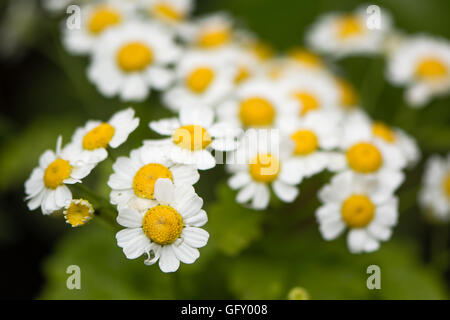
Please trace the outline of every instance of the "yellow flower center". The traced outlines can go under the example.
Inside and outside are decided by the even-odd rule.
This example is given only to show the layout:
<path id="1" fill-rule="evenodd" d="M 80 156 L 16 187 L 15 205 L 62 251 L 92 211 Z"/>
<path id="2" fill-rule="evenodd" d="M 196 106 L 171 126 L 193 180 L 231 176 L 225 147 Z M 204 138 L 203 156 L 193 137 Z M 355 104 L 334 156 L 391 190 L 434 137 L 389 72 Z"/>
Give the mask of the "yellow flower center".
<path id="1" fill-rule="evenodd" d="M 231 33 L 229 29 L 227 27 L 223 27 L 221 28 L 217 28 L 213 30 L 204 31 L 204 32 L 200 34 L 198 41 L 198 43 L 201 47 L 206 48 L 215 48 L 226 44 L 230 41 L 231 37 Z"/>
<path id="2" fill-rule="evenodd" d="M 125 45 L 118 51 L 117 58 L 118 64 L 124 72 L 132 72 L 141 71 L 153 62 L 153 53 L 151 49 L 146 44 L 139 42 L 132 42 Z"/>
<path id="3" fill-rule="evenodd" d="M 344 109 L 348 109 L 354 107 L 358 102 L 359 98 L 357 93 L 355 89 L 350 83 L 343 79 L 338 79 L 337 82 L 339 91 L 340 99 L 340 104 Z"/>
<path id="4" fill-rule="evenodd" d="M 346 155 L 349 166 L 355 171 L 362 173 L 372 173 L 376 171 L 382 166 L 383 160 L 381 152 L 371 143 L 362 142 L 354 145 L 347 151 Z"/>
<path id="5" fill-rule="evenodd" d="M 315 96 L 310 93 L 301 91 L 298 91 L 294 93 L 294 97 L 300 102 L 302 106 L 301 108 L 300 115 L 304 116 L 305 115 L 311 111 L 315 110 L 320 109 L 320 105 L 318 100 Z"/>
<path id="6" fill-rule="evenodd" d="M 249 49 L 251 53 L 253 53 L 256 57 L 262 61 L 268 60 L 270 58 L 274 55 L 274 51 L 272 47 L 269 45 L 263 42 L 256 42 L 252 44 L 251 44 Z"/>
<path id="7" fill-rule="evenodd" d="M 106 148 L 113 137 L 115 132 L 115 128 L 107 123 L 102 123 L 87 133 L 84 137 L 82 143 L 83 148 L 87 150 L 94 150 L 100 148 Z"/>
<path id="8" fill-rule="evenodd" d="M 239 84 L 248 79 L 251 75 L 250 71 L 244 66 L 242 66 L 238 68 L 238 71 L 234 79 L 235 84 Z"/>
<path id="9" fill-rule="evenodd" d="M 450 198 L 450 171 L 444 179 L 443 186 L 445 195 L 449 198 Z"/>
<path id="10" fill-rule="evenodd" d="M 94 34 L 98 34 L 107 28 L 117 24 L 121 22 L 122 18 L 119 12 L 111 8 L 105 7 L 100 7 L 92 13 L 87 26 L 89 31 Z"/>
<path id="11" fill-rule="evenodd" d="M 255 158 L 250 161 L 249 168 L 249 172 L 253 179 L 254 180 L 259 182 L 268 183 L 273 182 L 277 178 L 280 171 L 280 163 L 279 159 L 271 154 L 267 153 L 268 154 L 258 154 Z"/>
<path id="12" fill-rule="evenodd" d="M 315 133 L 310 130 L 299 130 L 297 131 L 291 135 L 291 138 L 295 143 L 294 155 L 307 155 L 314 152 L 318 149 L 318 139 Z"/>
<path id="13" fill-rule="evenodd" d="M 379 122 L 376 122 L 372 127 L 372 131 L 374 135 L 379 137 L 383 139 L 387 142 L 391 143 L 395 142 L 396 138 L 396 135 L 394 131 L 388 126 L 383 123 Z"/>
<path id="14" fill-rule="evenodd" d="M 316 54 L 302 48 L 295 48 L 288 52 L 289 58 L 290 56 L 293 60 L 302 64 L 305 64 L 309 66 L 314 68 L 319 67 L 323 65 L 323 62 L 321 58 Z"/>
<path id="15" fill-rule="evenodd" d="M 157 180 L 161 178 L 170 178 L 173 182 L 173 177 L 171 171 L 165 166 L 161 164 L 154 163 L 150 163 L 140 168 L 135 175 L 133 181 L 133 188 L 134 192 L 138 197 L 148 199 L 154 199 L 154 187 Z"/>
<path id="16" fill-rule="evenodd" d="M 211 136 L 206 129 L 198 125 L 186 125 L 177 129 L 174 133 L 172 137 L 173 143 L 182 148 L 193 151 L 201 150 L 207 148 L 211 144 L 212 140 Z"/>
<path id="17" fill-rule="evenodd" d="M 435 79 L 439 79 L 444 77 L 447 75 L 448 71 L 445 65 L 440 59 L 434 58 L 426 58 L 421 61 L 418 65 L 416 70 L 416 74 L 421 78 L 426 80 Z"/>
<path id="18" fill-rule="evenodd" d="M 184 14 L 175 8 L 171 5 L 167 3 L 158 3 L 151 8 L 151 12 L 157 17 L 163 20 L 175 22 L 182 20 L 184 18 Z"/>
<path id="19" fill-rule="evenodd" d="M 375 212 L 375 207 L 369 198 L 365 195 L 354 194 L 345 200 L 343 204 L 341 209 L 342 217 L 346 224 L 351 228 L 362 228 L 368 225 L 372 220 L 374 216 Z"/>
<path id="20" fill-rule="evenodd" d="M 64 183 L 62 182 L 68 178 L 69 178 L 72 170 L 72 166 L 70 165 L 69 161 L 58 158 L 50 164 L 46 169 L 44 173 L 44 177 L 43 178 L 45 186 L 50 189 L 55 189 Z"/>
<path id="21" fill-rule="evenodd" d="M 241 102 L 239 112 L 239 116 L 243 125 L 249 127 L 268 126 L 273 124 L 276 114 L 275 109 L 271 103 L 265 99 L 260 97 L 253 97 L 245 100 Z"/>
<path id="22" fill-rule="evenodd" d="M 198 94 L 203 93 L 209 86 L 213 80 L 215 75 L 213 70 L 211 68 L 205 67 L 200 67 L 191 72 L 188 76 L 186 80 L 186 83 L 189 89 L 194 92 Z"/>
<path id="23" fill-rule="evenodd" d="M 94 209 L 89 202 L 85 200 L 80 199 L 78 200 L 73 200 L 68 208 L 64 212 L 65 220 L 74 227 L 82 226 L 92 219 L 94 213 Z"/>
<path id="24" fill-rule="evenodd" d="M 360 19 L 358 17 L 351 15 L 340 18 L 337 25 L 337 30 L 339 38 L 344 39 L 359 35 L 364 32 L 363 31 L 363 26 Z"/>
<path id="25" fill-rule="evenodd" d="M 150 240 L 158 244 L 163 245 L 171 244 L 179 238 L 183 229 L 183 219 L 179 213 L 170 206 L 160 205 L 152 208 L 147 211 L 143 219 L 143 231 Z"/>

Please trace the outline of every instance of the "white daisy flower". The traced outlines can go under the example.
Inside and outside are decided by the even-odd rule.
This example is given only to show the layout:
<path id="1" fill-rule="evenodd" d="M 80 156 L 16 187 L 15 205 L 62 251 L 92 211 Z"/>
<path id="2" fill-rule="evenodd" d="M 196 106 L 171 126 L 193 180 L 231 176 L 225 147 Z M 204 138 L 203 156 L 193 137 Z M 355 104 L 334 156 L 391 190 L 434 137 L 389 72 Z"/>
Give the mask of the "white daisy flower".
<path id="1" fill-rule="evenodd" d="M 229 159 L 234 162 L 227 161 L 227 170 L 232 173 L 232 177 L 228 181 L 228 185 L 234 190 L 239 190 L 235 200 L 239 203 L 247 204 L 252 208 L 256 210 L 261 210 L 268 207 L 270 200 L 270 189 L 272 188 L 276 196 L 284 202 L 293 202 L 300 192 L 295 185 L 300 183 L 302 176 L 297 173 L 297 166 L 291 162 L 285 161 L 288 157 L 279 147 L 279 132 L 276 130 L 260 130 L 249 129 L 241 141 L 239 149 L 235 151 Z"/>
<path id="2" fill-rule="evenodd" d="M 233 88 L 236 75 L 236 71 L 225 54 L 196 51 L 188 51 L 181 59 L 176 67 L 176 82 L 173 88 L 166 91 L 163 97 L 165 103 L 171 110 L 178 111 L 184 107 L 193 107 L 199 105 L 214 106 L 226 96 L 230 93 Z"/>
<path id="3" fill-rule="evenodd" d="M 240 85 L 254 78 L 259 76 L 262 72 L 261 63 L 257 57 L 251 52 L 249 50 L 242 47 L 234 46 L 226 51 L 224 54 L 229 61 L 231 66 L 232 64 L 235 70 L 234 83 L 236 85 Z"/>
<path id="4" fill-rule="evenodd" d="M 446 158 L 437 156 L 437 155 L 431 157 L 427 162 L 426 168 L 423 181 L 423 186 L 419 197 L 421 206 L 426 209 L 431 216 L 440 221 L 445 222 L 450 221 L 450 154 L 448 154 Z"/>
<path id="5" fill-rule="evenodd" d="M 378 250 L 380 241 L 387 241 L 391 236 L 393 227 L 397 224 L 398 214 L 398 200 L 386 189 L 371 177 L 358 175 L 348 171 L 334 177 L 329 185 L 324 186 L 318 194 L 323 204 L 316 212 L 320 232 L 325 240 L 332 240 L 336 238 L 347 228 L 349 229 L 347 237 L 347 243 L 349 250 L 353 253 L 372 252 Z"/>
<path id="6" fill-rule="evenodd" d="M 95 48 L 88 71 L 89 78 L 97 87 L 101 93 L 107 97 L 119 95 L 122 100 L 142 101 L 148 96 L 151 87 L 160 90 L 167 88 L 173 79 L 173 72 L 168 69 L 168 64 L 173 63 L 179 55 L 180 51 L 174 40 L 173 34 L 159 25 L 147 22 L 137 21 L 131 21 L 118 27 L 109 29 L 102 34 Z"/>
<path id="7" fill-rule="evenodd" d="M 71 145 L 79 149 L 80 152 L 83 153 L 84 157 L 88 158 L 90 163 L 98 163 L 104 160 L 108 156 L 107 147 L 116 148 L 125 142 L 130 134 L 139 126 L 139 118 L 135 117 L 135 112 L 131 107 L 114 114 L 109 121 L 104 122 L 93 120 L 88 121 L 85 126 L 77 129 L 73 135 Z"/>
<path id="8" fill-rule="evenodd" d="M 380 14 L 380 28 L 368 28 L 366 22 L 369 16 L 366 12 L 366 6 L 363 6 L 351 13 L 329 13 L 321 16 L 311 28 L 307 36 L 307 41 L 311 47 L 315 50 L 338 57 L 359 54 L 372 54 L 380 51 L 387 33 L 391 28 L 391 19 L 388 13 L 383 9 Z"/>
<path id="9" fill-rule="evenodd" d="M 81 7 L 81 25 L 79 29 L 69 29 L 65 22 L 62 26 L 63 36 L 63 44 L 68 51 L 74 54 L 86 54 L 91 52 L 98 41 L 101 34 L 109 28 L 120 25 L 131 18 L 134 12 L 134 8 L 128 1 L 114 0 L 108 0 L 87 4 Z"/>
<path id="10" fill-rule="evenodd" d="M 409 104 L 414 107 L 423 107 L 433 96 L 444 95 L 450 93 L 450 44 L 446 39 L 434 38 L 424 35 L 420 35 L 403 41 L 389 58 L 388 67 L 388 78 L 393 84 L 407 86 L 406 97 Z"/>
<path id="11" fill-rule="evenodd" d="M 189 24 L 183 26 L 180 30 L 181 37 L 188 43 L 200 49 L 206 50 L 219 49 L 224 49 L 232 43 L 233 39 L 233 23 L 231 17 L 224 13 L 216 13 L 198 19 Z"/>
<path id="12" fill-rule="evenodd" d="M 57 143 L 56 152 L 49 150 L 45 151 L 41 156 L 39 160 L 39 166 L 33 170 L 25 185 L 26 200 L 28 201 L 28 208 L 33 211 L 40 206 L 43 214 L 48 215 L 56 211 L 63 209 L 72 199 L 72 194 L 67 185 L 81 183 L 81 179 L 87 176 L 96 164 L 91 164 L 79 153 L 77 149 L 69 145 L 61 149 L 62 140 L 59 136 Z"/>
<path id="13" fill-rule="evenodd" d="M 290 156 L 289 161 L 291 166 L 297 168 L 292 174 L 299 175 L 301 180 L 305 177 L 310 177 L 322 171 L 327 168 L 333 168 L 334 150 L 339 147 L 341 130 L 340 126 L 341 118 L 340 114 L 336 112 L 330 112 L 320 111 L 311 113 L 300 119 L 286 119 L 280 129 L 283 136 L 282 141 L 282 146 L 287 149 L 286 151 Z"/>
<path id="14" fill-rule="evenodd" d="M 125 206 L 140 210 L 145 207 L 154 200 L 155 183 L 160 178 L 165 178 L 169 179 L 177 186 L 190 186 L 196 183 L 199 179 L 199 175 L 195 166 L 190 165 L 176 164 L 168 159 L 163 149 L 144 145 L 138 149 L 131 151 L 130 157 L 119 157 L 113 165 L 113 172 L 108 181 L 108 185 L 112 190 L 110 196 L 111 203 L 118 206 L 119 208 Z"/>
<path id="15" fill-rule="evenodd" d="M 285 115 L 293 113 L 296 108 L 296 103 L 288 99 L 280 88 L 277 83 L 269 80 L 258 78 L 246 82 L 239 86 L 231 96 L 217 107 L 218 116 L 221 121 L 225 121 L 237 126 L 244 128 L 251 128 L 274 127 Z"/>
<path id="16" fill-rule="evenodd" d="M 63 212 L 66 223 L 70 224 L 73 227 L 79 227 L 84 225 L 91 220 L 94 216 L 95 211 L 92 205 L 89 201 L 82 199 L 74 199 L 67 204 Z"/>
<path id="17" fill-rule="evenodd" d="M 279 80 L 281 89 L 288 99 L 292 100 L 296 105 L 294 116 L 300 117 L 305 115 L 312 111 L 323 110 L 331 110 L 335 109 L 339 102 L 339 93 L 337 87 L 330 77 L 322 73 L 310 72 L 303 72 L 301 73 L 289 74 L 283 77 Z"/>
<path id="18" fill-rule="evenodd" d="M 166 24 L 172 25 L 177 24 L 183 23 L 190 15 L 193 9 L 194 4 L 194 0 L 138 0 L 138 6 L 143 9 L 147 11 L 150 16 L 155 18 Z"/>
<path id="19" fill-rule="evenodd" d="M 209 237 L 208 232 L 201 228 L 208 221 L 206 212 L 202 209 L 203 201 L 195 192 L 192 186 L 174 186 L 169 179 L 158 179 L 155 185 L 155 200 L 144 210 L 140 211 L 130 208 L 121 208 L 116 221 L 127 229 L 120 230 L 116 235 L 118 246 L 122 248 L 124 253 L 128 259 L 135 259 L 146 253 L 147 259 L 143 262 L 147 265 L 151 265 L 159 261 L 159 267 L 164 272 L 174 272 L 178 270 L 180 263 L 193 264 L 200 256 L 198 249 L 206 245 Z"/>
<path id="20" fill-rule="evenodd" d="M 214 113 L 210 108 L 204 107 L 198 107 L 192 108 L 188 107 L 181 110 L 179 118 L 173 118 L 150 122 L 150 128 L 161 135 L 170 136 L 168 139 L 143 141 L 146 144 L 164 148 L 169 158 L 176 163 L 190 164 L 194 165 L 200 170 L 205 170 L 213 168 L 216 164 L 216 160 L 211 153 L 212 149 L 223 152 L 231 151 L 237 149 L 237 137 L 241 134 L 240 130 L 224 122 L 214 122 Z"/>

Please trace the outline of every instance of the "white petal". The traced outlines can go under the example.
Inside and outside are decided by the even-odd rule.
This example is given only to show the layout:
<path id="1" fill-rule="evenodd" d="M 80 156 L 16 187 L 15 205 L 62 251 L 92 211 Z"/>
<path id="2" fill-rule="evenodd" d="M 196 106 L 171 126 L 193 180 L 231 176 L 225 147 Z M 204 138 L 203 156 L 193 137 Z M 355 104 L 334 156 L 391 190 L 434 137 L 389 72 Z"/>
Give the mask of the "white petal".
<path id="1" fill-rule="evenodd" d="M 273 182 L 272 186 L 275 193 L 278 197 L 281 200 L 285 202 L 293 202 L 299 193 L 298 189 L 295 187 L 278 180 L 277 180 Z"/>
<path id="2" fill-rule="evenodd" d="M 319 230 L 322 236 L 325 240 L 332 240 L 336 238 L 343 232 L 345 228 L 345 224 L 341 221 L 340 220 L 336 220 L 334 221 L 328 221 L 320 224 Z"/>
<path id="3" fill-rule="evenodd" d="M 257 184 L 254 196 L 253 197 L 252 204 L 252 208 L 253 208 L 257 210 L 261 210 L 267 208 L 268 205 L 270 200 L 270 191 L 267 185 L 263 184 Z"/>
<path id="4" fill-rule="evenodd" d="M 200 228 L 196 227 L 185 227 L 182 232 L 182 237 L 185 243 L 194 248 L 199 248 L 204 246 L 207 244 L 209 237 L 209 233 L 206 231 Z"/>
<path id="5" fill-rule="evenodd" d="M 248 184 L 249 182 L 250 184 L 251 178 L 247 171 L 242 171 L 237 173 L 230 178 L 228 180 L 228 184 L 230 188 L 234 190 L 239 189 Z"/>
<path id="6" fill-rule="evenodd" d="M 186 226 L 201 227 L 207 223 L 208 219 L 206 212 L 204 210 L 200 210 L 198 213 L 190 217 L 186 218 L 184 218 L 184 223 Z"/>
<path id="7" fill-rule="evenodd" d="M 156 181 L 154 189 L 154 195 L 155 199 L 162 203 L 169 204 L 173 203 L 175 197 L 174 193 L 175 189 L 173 184 L 171 180 L 169 179 L 164 178 L 164 179 L 161 178 Z"/>
<path id="8" fill-rule="evenodd" d="M 249 201 L 254 195 L 256 191 L 257 184 L 253 182 L 251 182 L 238 192 L 237 196 L 236 197 L 236 201 L 239 203 L 245 203 Z"/>
<path id="9" fill-rule="evenodd" d="M 142 226 L 142 225 L 143 216 L 138 211 L 131 208 L 119 208 L 118 213 L 118 215 L 116 219 L 119 224 L 125 227 L 130 228 L 138 228 Z"/>
<path id="10" fill-rule="evenodd" d="M 142 254 L 146 252 L 150 244 L 150 241 L 144 233 L 142 228 L 134 228 L 132 229 L 128 228 L 120 231 L 116 234 L 117 243 L 119 247 L 123 248 L 124 253 L 128 259 L 135 259 L 142 255 Z"/>
<path id="11" fill-rule="evenodd" d="M 164 273 L 174 272 L 178 270 L 180 263 L 179 259 L 176 256 L 173 250 L 171 245 L 166 245 L 161 248 L 159 263 L 160 268 Z"/>
<path id="12" fill-rule="evenodd" d="M 182 262 L 188 264 L 190 264 L 194 262 L 199 258 L 200 254 L 198 249 L 194 248 L 191 247 L 184 242 L 180 243 L 182 244 L 176 245 L 177 244 L 172 245 L 172 249 L 177 259 L 178 259 Z"/>

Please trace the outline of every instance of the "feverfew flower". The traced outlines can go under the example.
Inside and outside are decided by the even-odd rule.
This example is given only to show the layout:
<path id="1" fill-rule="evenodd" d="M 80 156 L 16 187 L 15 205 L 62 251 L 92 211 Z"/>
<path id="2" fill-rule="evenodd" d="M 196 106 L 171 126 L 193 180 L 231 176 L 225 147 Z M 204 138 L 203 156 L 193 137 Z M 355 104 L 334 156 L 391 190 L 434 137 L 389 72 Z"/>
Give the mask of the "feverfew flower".
<path id="1" fill-rule="evenodd" d="M 28 201 L 28 208 L 33 211 L 40 206 L 43 214 L 48 215 L 65 207 L 72 199 L 72 194 L 67 185 L 78 183 L 85 177 L 86 177 L 95 166 L 95 164 L 90 164 L 85 157 L 79 153 L 77 149 L 69 145 L 61 149 L 62 140 L 59 136 L 57 143 L 56 152 L 49 150 L 45 151 L 41 156 L 39 160 L 39 166 L 33 170 L 25 185 L 26 200 Z"/>
<path id="2" fill-rule="evenodd" d="M 348 171 L 334 177 L 329 185 L 324 186 L 318 194 L 323 204 L 316 212 L 316 216 L 320 226 L 319 229 L 324 239 L 328 240 L 332 240 L 336 238 L 347 228 L 350 230 L 347 236 L 347 244 L 351 253 L 373 252 L 379 249 L 379 241 L 387 241 L 391 236 L 393 227 L 397 224 L 398 214 L 398 202 L 397 198 L 393 197 L 390 191 L 371 177 L 358 175 Z"/>
<path id="3" fill-rule="evenodd" d="M 148 95 L 152 87 L 159 90 L 167 88 L 173 79 L 173 72 L 169 70 L 168 64 L 173 63 L 178 56 L 180 51 L 174 40 L 174 35 L 166 29 L 154 23 L 138 21 L 132 21 L 118 27 L 110 29 L 104 32 L 96 45 L 88 71 L 89 78 L 98 88 L 101 93 L 108 97 L 119 95 L 122 100 L 143 101 Z"/>
<path id="4" fill-rule="evenodd" d="M 438 155 L 433 156 L 428 160 L 424 176 L 422 189 L 420 193 L 420 203 L 423 208 L 427 210 L 430 215 L 436 219 L 445 222 L 450 221 L 450 154 L 448 153 L 447 158 L 436 156 Z"/>
<path id="5" fill-rule="evenodd" d="M 120 25 L 133 16 L 133 6 L 126 2 L 119 0 L 109 0 L 95 3 L 87 4 L 81 7 L 81 25 L 79 29 L 69 29 L 64 22 L 62 26 L 63 32 L 63 44 L 68 51 L 74 54 L 86 54 L 92 51 L 102 33 L 112 27 Z"/>
<path id="6" fill-rule="evenodd" d="M 170 136 L 170 138 L 159 140 L 148 140 L 143 143 L 164 148 L 167 155 L 173 162 L 194 165 L 200 170 L 205 170 L 213 168 L 216 164 L 216 160 L 211 153 L 212 149 L 225 152 L 237 149 L 237 138 L 242 131 L 224 122 L 214 122 L 214 112 L 209 108 L 200 106 L 192 108 L 188 107 L 182 109 L 179 118 L 164 119 L 150 122 L 150 128 L 161 135 Z"/>
<path id="7" fill-rule="evenodd" d="M 116 148 L 126 141 L 130 133 L 134 131 L 139 126 L 139 118 L 135 117 L 135 113 L 132 107 L 115 113 L 108 122 L 94 121 L 92 120 L 87 122 L 85 126 L 77 129 L 73 135 L 71 144 L 80 150 L 86 158 L 88 158 L 90 163 L 97 163 L 102 161 L 108 156 L 107 147 Z"/>
<path id="8" fill-rule="evenodd" d="M 63 212 L 66 223 L 70 224 L 73 227 L 79 227 L 84 225 L 91 220 L 94 216 L 95 211 L 91 203 L 86 200 L 82 199 L 74 199 L 67 204 Z"/>
<path id="9" fill-rule="evenodd" d="M 178 112 L 182 107 L 192 107 L 200 105 L 214 106 L 226 96 L 230 93 L 234 86 L 236 74 L 236 70 L 224 54 L 199 51 L 189 51 L 183 55 L 176 67 L 175 74 L 176 80 L 174 86 L 165 92 L 163 99 L 166 105 L 171 109 Z"/>
<path id="10" fill-rule="evenodd" d="M 409 104 L 414 107 L 423 107 L 433 96 L 444 95 L 450 93 L 450 44 L 446 39 L 434 38 L 424 35 L 420 35 L 403 41 L 394 51 L 389 59 L 388 68 L 388 78 L 393 84 L 407 86 L 406 97 Z"/>
<path id="11" fill-rule="evenodd" d="M 144 145 L 138 149 L 131 151 L 130 157 L 119 157 L 113 165 L 113 169 L 114 173 L 109 178 L 108 185 L 112 190 L 110 195 L 111 203 L 118 206 L 119 208 L 125 206 L 139 210 L 149 205 L 154 199 L 154 190 L 156 181 L 161 178 L 166 178 L 171 180 L 175 186 L 189 186 L 195 184 L 199 179 L 199 175 L 195 166 L 190 165 L 176 164 L 169 160 L 166 156 L 163 149 Z"/>
<path id="12" fill-rule="evenodd" d="M 244 83 L 236 89 L 234 93 L 217 107 L 218 116 L 221 121 L 225 121 L 231 123 L 236 126 L 244 128 L 269 128 L 277 125 L 284 115 L 292 114 L 297 107 L 295 101 L 290 101 L 279 87 L 277 83 L 269 80 L 258 78 Z"/>
<path id="13" fill-rule="evenodd" d="M 388 13 L 383 10 L 379 16 L 381 20 L 379 28 L 368 28 L 366 22 L 369 16 L 366 12 L 366 7 L 362 7 L 351 13 L 329 13 L 319 17 L 317 21 L 311 28 L 307 36 L 307 40 L 309 44 L 314 50 L 335 56 L 338 58 L 349 55 L 364 54 L 372 54 L 380 51 L 387 33 L 391 27 L 391 19 Z"/>
<path id="14" fill-rule="evenodd" d="M 247 131 L 241 142 L 239 149 L 228 159 L 232 159 L 227 164 L 228 171 L 232 173 L 232 177 L 228 181 L 228 185 L 234 190 L 239 190 L 235 200 L 239 203 L 248 204 L 252 209 L 261 210 L 267 208 L 270 201 L 270 188 L 272 188 L 276 196 L 281 200 L 285 202 L 293 202 L 299 193 L 296 186 L 302 180 L 302 175 L 298 173 L 296 165 L 291 162 L 285 160 L 289 158 L 279 147 L 279 133 L 275 130 L 254 130 L 252 129 Z"/>
<path id="15" fill-rule="evenodd" d="M 205 246 L 209 237 L 209 233 L 200 228 L 208 221 L 206 213 L 202 208 L 203 202 L 191 186 L 174 186 L 169 179 L 157 179 L 155 186 L 155 200 L 144 210 L 140 211 L 130 208 L 120 208 L 117 223 L 127 228 L 116 233 L 118 246 L 122 248 L 124 253 L 128 259 L 135 259 L 146 253 L 148 258 L 143 262 L 147 265 L 151 265 L 159 261 L 159 267 L 164 272 L 173 272 L 177 271 L 181 262 L 188 264 L 194 263 L 200 256 L 198 248 Z"/>

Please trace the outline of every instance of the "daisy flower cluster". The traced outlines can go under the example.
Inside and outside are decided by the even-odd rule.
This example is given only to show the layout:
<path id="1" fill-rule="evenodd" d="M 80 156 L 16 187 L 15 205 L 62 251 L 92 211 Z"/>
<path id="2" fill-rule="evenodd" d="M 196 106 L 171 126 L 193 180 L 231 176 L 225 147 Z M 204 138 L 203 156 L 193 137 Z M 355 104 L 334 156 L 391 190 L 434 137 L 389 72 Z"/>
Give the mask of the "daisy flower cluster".
<path id="1" fill-rule="evenodd" d="M 107 183 L 111 190 L 109 201 L 117 211 L 116 223 L 125 228 L 116 234 L 118 245 L 130 260 L 146 254 L 145 265 L 157 263 L 163 272 L 175 272 L 181 263 L 191 264 L 199 258 L 199 249 L 207 244 L 209 235 L 202 227 L 209 221 L 202 202 L 194 188 L 202 172 L 223 163 L 229 175 L 228 186 L 236 192 L 236 202 L 255 210 L 266 210 L 276 198 L 288 204 L 298 199 L 302 181 L 327 170 L 334 176 L 318 193 L 322 204 L 316 213 L 320 232 L 325 240 L 335 239 L 346 230 L 349 250 L 353 253 L 377 251 L 380 242 L 388 240 L 398 219 L 398 200 L 395 193 L 404 180 L 404 169 L 415 165 L 420 158 L 420 150 L 412 137 L 402 130 L 372 119 L 361 107 L 357 90 L 335 67 L 332 60 L 315 52 L 340 57 L 351 54 L 383 52 L 392 20 L 385 14 L 381 30 L 368 30 L 361 9 L 346 15 L 333 14 L 319 19 L 308 35 L 310 48 L 296 47 L 283 54 L 278 54 L 249 31 L 241 29 L 228 14 L 222 13 L 190 18 L 195 4 L 190 0 L 105 0 L 85 2 L 81 5 L 82 23 L 79 30 L 62 29 L 62 42 L 69 53 L 88 56 L 87 77 L 105 97 L 117 97 L 128 103 L 144 101 L 154 90 L 159 91 L 164 106 L 174 113 L 173 117 L 149 122 L 149 129 L 160 135 L 160 139 L 144 140 L 139 148 L 130 151 L 129 155 L 113 159 L 113 172 Z M 29 210 L 41 208 L 43 214 L 62 213 L 71 226 L 81 226 L 94 217 L 96 208 L 85 199 L 72 199 L 72 190 L 101 162 L 111 156 L 111 150 L 124 143 L 140 123 L 132 108 L 116 112 L 109 121 L 90 121 L 76 130 L 69 144 L 63 147 L 59 138 L 56 151 L 45 151 L 25 185 Z M 439 49 L 405 40 L 388 54 L 394 65 L 390 74 L 400 83 L 421 86 L 432 77 L 437 81 L 437 74 L 447 79 L 448 45 L 439 42 Z M 447 198 L 434 210 L 448 214 L 448 180 L 438 192 L 435 175 L 446 176 L 441 172 L 450 168 L 437 160 L 439 168 L 430 169 L 429 190 L 424 193 L 423 202 L 428 206 L 437 193 Z M 428 49 L 436 57 L 423 61 Z M 429 94 L 442 85 L 433 82 Z M 415 52 L 404 59 L 402 52 Z M 409 64 L 420 63 L 418 69 Z"/>

